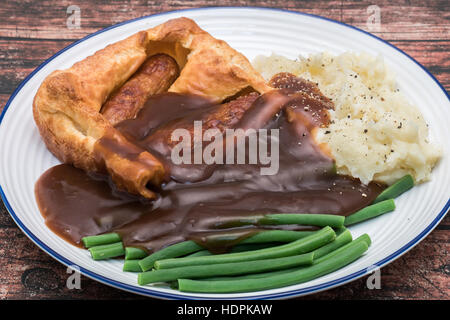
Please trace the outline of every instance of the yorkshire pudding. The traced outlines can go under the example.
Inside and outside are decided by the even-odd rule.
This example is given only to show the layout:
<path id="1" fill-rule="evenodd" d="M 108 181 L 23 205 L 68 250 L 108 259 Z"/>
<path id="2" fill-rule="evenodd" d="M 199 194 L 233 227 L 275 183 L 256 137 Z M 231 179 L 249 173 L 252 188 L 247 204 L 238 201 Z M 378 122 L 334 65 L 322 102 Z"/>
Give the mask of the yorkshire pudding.
<path id="1" fill-rule="evenodd" d="M 223 41 L 214 38 L 202 29 L 192 20 L 185 18 L 177 18 L 145 31 L 141 31 L 125 39 L 110 45 L 65 70 L 54 71 L 42 83 L 34 99 L 33 108 L 34 118 L 41 134 L 49 150 L 64 163 L 68 163 L 89 172 L 108 172 L 114 182 L 120 189 L 152 199 L 156 196 L 147 186 L 157 186 L 163 182 L 167 174 L 163 165 L 150 153 L 131 144 L 100 112 L 107 99 L 127 81 L 150 56 L 161 53 L 171 56 L 176 62 L 181 70 L 179 76 L 168 89 L 169 92 L 195 94 L 208 98 L 214 102 L 220 102 L 248 87 L 260 93 L 266 92 L 271 89 L 254 69 L 246 58 Z M 126 146 L 133 157 L 118 153 L 111 152 L 114 148 L 94 152 L 95 143 L 102 138 L 106 138 L 109 144 Z"/>

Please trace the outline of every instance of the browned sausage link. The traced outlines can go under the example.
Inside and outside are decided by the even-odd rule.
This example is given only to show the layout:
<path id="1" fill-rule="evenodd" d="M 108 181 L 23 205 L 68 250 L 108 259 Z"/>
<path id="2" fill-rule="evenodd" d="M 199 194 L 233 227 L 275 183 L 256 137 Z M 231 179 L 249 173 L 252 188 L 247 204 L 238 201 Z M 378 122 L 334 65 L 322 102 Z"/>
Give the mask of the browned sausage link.
<path id="1" fill-rule="evenodd" d="M 123 120 L 134 118 L 139 110 L 142 108 L 148 98 L 153 95 L 166 92 L 179 75 L 179 69 L 175 60 L 170 56 L 163 54 L 157 54 L 148 58 L 143 64 L 129 80 L 111 96 L 103 106 L 101 112 L 113 126 Z"/>

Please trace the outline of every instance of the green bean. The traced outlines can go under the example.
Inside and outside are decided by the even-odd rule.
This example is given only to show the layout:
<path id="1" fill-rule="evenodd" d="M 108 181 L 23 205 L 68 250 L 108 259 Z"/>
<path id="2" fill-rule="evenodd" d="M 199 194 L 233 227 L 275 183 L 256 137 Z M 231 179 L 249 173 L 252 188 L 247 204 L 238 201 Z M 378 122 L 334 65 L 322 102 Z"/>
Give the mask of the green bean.
<path id="1" fill-rule="evenodd" d="M 280 230 L 268 230 L 266 231 L 262 231 L 241 241 L 239 244 L 261 243 L 272 242 L 291 242 L 305 237 L 311 235 L 316 231 L 302 231 Z"/>
<path id="2" fill-rule="evenodd" d="M 214 254 L 210 252 L 211 251 L 205 249 L 205 250 L 198 251 L 188 255 L 185 257 L 189 257 L 204 256 L 208 256 Z"/>
<path id="3" fill-rule="evenodd" d="M 241 252 L 254 250 L 271 247 L 276 245 L 278 244 L 270 243 L 252 243 L 248 244 L 239 244 L 231 248 L 230 253 Z M 200 250 L 202 251 L 198 251 L 186 256 L 186 257 L 207 256 L 212 255 L 214 254 L 207 250 Z"/>
<path id="4" fill-rule="evenodd" d="M 326 255 L 335 250 L 352 241 L 352 236 L 349 230 L 346 230 L 338 235 L 334 241 L 327 244 L 313 251 L 314 253 L 314 260 L 315 260 Z"/>
<path id="5" fill-rule="evenodd" d="M 334 241 L 327 244 L 313 251 L 314 257 L 313 264 L 324 260 L 323 257 L 330 253 L 351 242 L 352 238 L 350 231 L 344 228 L 346 230 L 340 230 L 341 234 L 338 235 Z M 284 273 L 292 272 L 293 271 L 298 270 L 298 268 L 292 268 L 276 271 L 268 272 L 253 274 L 248 274 L 244 276 L 238 277 L 221 277 L 209 278 L 206 280 L 223 280 L 246 279 L 254 279 L 265 278 Z M 370 244 L 370 239 L 367 234 L 358 238 L 358 241 L 365 241 L 369 247 Z"/>
<path id="6" fill-rule="evenodd" d="M 119 234 L 115 233 L 106 233 L 108 234 L 104 234 L 92 236 L 87 236 L 82 238 L 82 242 L 85 247 L 88 248 L 96 246 L 114 243 L 122 241 L 121 240 L 121 238 Z"/>
<path id="7" fill-rule="evenodd" d="M 249 261 L 219 264 L 199 265 L 175 268 L 155 270 L 138 274 L 138 284 L 143 285 L 156 282 L 172 281 L 181 278 L 201 278 L 222 275 L 239 275 L 249 273 L 262 272 L 272 270 L 277 270 L 296 266 L 307 265 L 312 265 L 314 253 L 310 252 L 305 254 L 280 258 L 254 261 Z"/>
<path id="8" fill-rule="evenodd" d="M 271 247 L 278 245 L 280 244 L 278 243 L 250 243 L 246 244 L 239 244 L 231 248 L 230 253 L 242 252 L 261 249 Z M 207 250 L 202 250 L 193 253 L 185 257 L 189 257 L 206 256 L 212 255 L 214 254 Z"/>
<path id="9" fill-rule="evenodd" d="M 276 288 L 306 282 L 337 270 L 345 266 L 359 258 L 368 248 L 367 243 L 361 241 L 349 246 L 338 255 L 334 256 L 319 263 L 287 273 L 283 273 L 264 278 L 263 281 L 260 279 L 244 279 L 220 281 L 190 280 L 192 279 L 178 279 L 178 287 L 180 291 L 187 292 L 220 293 L 246 292 L 264 290 Z"/>
<path id="10" fill-rule="evenodd" d="M 139 264 L 139 260 L 125 260 L 124 263 L 123 267 L 123 271 L 130 272 L 142 272 L 142 270 Z"/>
<path id="11" fill-rule="evenodd" d="M 97 246 L 89 248 L 90 253 L 93 259 L 96 260 L 101 260 L 122 256 L 126 253 L 125 252 L 122 242 L 116 242 L 116 243 Z"/>
<path id="12" fill-rule="evenodd" d="M 292 224 L 307 225 L 323 227 L 327 226 L 334 227 L 338 228 L 344 226 L 344 217 L 339 215 L 319 214 L 291 214 L 269 214 L 258 220 L 258 223 L 262 225 L 279 225 Z"/>
<path id="13" fill-rule="evenodd" d="M 412 176 L 408 174 L 403 177 L 380 193 L 376 199 L 375 198 L 374 203 L 377 203 L 385 200 L 392 199 L 393 199 L 412 188 L 414 185 L 414 180 Z"/>
<path id="14" fill-rule="evenodd" d="M 189 240 L 172 245 L 164 248 L 152 254 L 141 260 L 139 263 L 143 271 L 146 271 L 152 269 L 156 261 L 159 260 L 178 257 L 204 249 L 202 247 L 193 241 Z"/>
<path id="15" fill-rule="evenodd" d="M 133 247 L 126 247 L 125 250 L 125 259 L 128 260 L 133 260 L 140 259 L 144 258 L 148 256 L 148 253 L 144 250 L 139 248 Z"/>
<path id="16" fill-rule="evenodd" d="M 376 217 L 385 213 L 393 211 L 395 209 L 395 205 L 394 200 L 390 199 L 389 200 L 385 200 L 372 205 L 368 206 L 345 218 L 345 225 L 348 226 Z"/>
<path id="17" fill-rule="evenodd" d="M 157 260 L 153 266 L 157 269 L 165 269 L 186 266 L 211 264 L 236 262 L 258 260 L 296 255 L 309 252 L 335 239 L 335 233 L 330 227 L 326 227 L 311 235 L 287 244 L 264 249 L 257 250 L 246 252 L 222 254 L 199 257 L 187 257 L 174 259 Z"/>
<path id="18" fill-rule="evenodd" d="M 335 162 L 334 162 L 332 167 L 328 173 L 332 175 L 337 175 L 337 167 Z"/>

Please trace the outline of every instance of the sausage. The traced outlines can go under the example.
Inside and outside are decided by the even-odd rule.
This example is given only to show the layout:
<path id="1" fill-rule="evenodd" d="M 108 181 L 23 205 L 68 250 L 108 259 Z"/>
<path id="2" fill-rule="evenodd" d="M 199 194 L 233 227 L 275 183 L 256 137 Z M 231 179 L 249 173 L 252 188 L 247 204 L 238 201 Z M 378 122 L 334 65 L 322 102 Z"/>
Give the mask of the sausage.
<path id="1" fill-rule="evenodd" d="M 163 54 L 157 54 L 148 58 L 129 80 L 112 95 L 105 103 L 102 108 L 101 113 L 113 126 L 124 120 L 134 118 L 150 96 L 166 92 L 179 75 L 179 68 L 175 60 L 170 56 Z"/>

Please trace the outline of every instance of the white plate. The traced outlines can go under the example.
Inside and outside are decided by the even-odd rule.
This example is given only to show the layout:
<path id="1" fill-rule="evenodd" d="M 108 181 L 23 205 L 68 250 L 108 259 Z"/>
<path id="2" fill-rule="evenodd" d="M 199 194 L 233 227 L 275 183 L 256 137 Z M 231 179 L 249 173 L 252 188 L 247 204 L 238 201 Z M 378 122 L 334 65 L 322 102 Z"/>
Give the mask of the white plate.
<path id="1" fill-rule="evenodd" d="M 377 266 L 382 266 L 399 257 L 423 239 L 439 222 L 447 212 L 450 202 L 450 164 L 448 154 L 450 147 L 450 130 L 448 124 L 450 117 L 450 103 L 446 92 L 433 76 L 409 56 L 384 41 L 356 28 L 316 16 L 279 10 L 256 8 L 207 8 L 172 12 L 145 17 L 119 24 L 92 34 L 62 50 L 41 65 L 26 78 L 11 96 L 0 119 L 0 178 L 2 198 L 12 217 L 26 235 L 42 249 L 63 264 L 78 266 L 83 274 L 106 284 L 135 293 L 162 298 L 234 298 L 249 299 L 284 298 L 308 294 L 331 288 L 361 277 Z M 389 66 L 397 73 L 399 86 L 413 104 L 419 107 L 430 126 L 431 140 L 444 146 L 444 157 L 433 173 L 431 182 L 420 185 L 396 200 L 397 208 L 395 212 L 350 228 L 355 237 L 366 232 L 372 237 L 373 243 L 368 252 L 359 260 L 333 273 L 306 283 L 267 291 L 238 294 L 195 294 L 183 293 L 167 288 L 136 285 L 136 274 L 121 272 L 122 263 L 116 260 L 96 262 L 90 258 L 88 251 L 77 248 L 62 240 L 47 228 L 35 202 L 34 183 L 44 171 L 59 162 L 46 148 L 41 139 L 32 117 L 32 100 L 38 87 L 45 77 L 54 70 L 66 68 L 107 45 L 137 32 L 181 16 L 192 18 L 204 29 L 216 37 L 224 40 L 251 59 L 260 54 L 268 55 L 273 52 L 293 58 L 300 54 L 325 51 L 338 54 L 345 51 L 366 52 L 382 55 Z"/>

